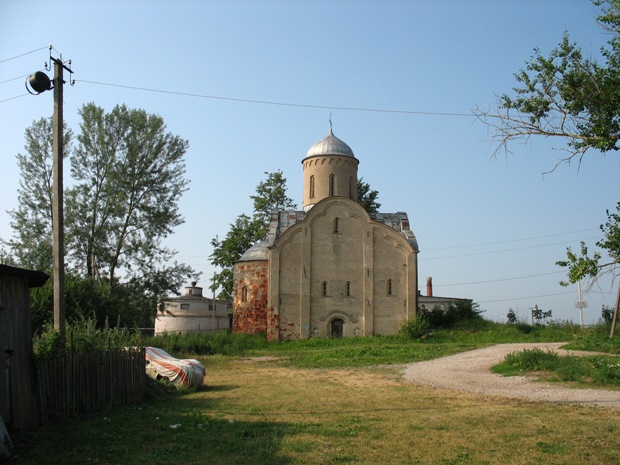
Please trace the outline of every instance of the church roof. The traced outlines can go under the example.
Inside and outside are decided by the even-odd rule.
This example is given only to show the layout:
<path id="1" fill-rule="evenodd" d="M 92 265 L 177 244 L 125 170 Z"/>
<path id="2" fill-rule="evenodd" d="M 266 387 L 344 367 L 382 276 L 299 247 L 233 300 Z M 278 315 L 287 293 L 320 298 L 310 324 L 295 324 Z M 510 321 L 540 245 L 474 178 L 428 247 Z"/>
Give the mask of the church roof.
<path id="1" fill-rule="evenodd" d="M 258 242 L 248 249 L 242 255 L 238 260 L 240 262 L 268 260 L 268 250 L 267 246 L 265 242 Z"/>
<path id="2" fill-rule="evenodd" d="M 306 218 L 308 212 L 291 210 L 287 211 L 278 211 L 274 210 L 272 213 L 270 226 L 268 232 L 267 240 L 253 246 L 245 252 L 238 261 L 267 260 L 268 256 L 268 248 L 271 248 L 277 239 L 285 230 Z M 395 213 L 369 213 L 370 219 L 375 222 L 384 224 L 402 235 L 416 252 L 419 252 L 417 240 L 413 232 L 411 231 L 407 213 L 403 212 L 397 212 Z M 264 254 L 264 258 L 248 258 L 260 254 Z M 255 251 L 252 249 L 261 246 Z"/>
<path id="3" fill-rule="evenodd" d="M 341 155 L 353 157 L 355 156 L 351 148 L 344 142 L 333 134 L 331 127 L 328 134 L 328 135 L 314 144 L 307 152 L 306 157 L 326 155 Z"/>

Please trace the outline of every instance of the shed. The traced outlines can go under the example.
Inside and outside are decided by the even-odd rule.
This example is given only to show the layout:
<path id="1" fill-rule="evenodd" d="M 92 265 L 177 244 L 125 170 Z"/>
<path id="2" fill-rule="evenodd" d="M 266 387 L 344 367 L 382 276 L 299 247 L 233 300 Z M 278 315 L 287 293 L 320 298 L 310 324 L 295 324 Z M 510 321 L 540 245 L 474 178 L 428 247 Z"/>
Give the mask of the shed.
<path id="1" fill-rule="evenodd" d="M 43 272 L 24 269 L 0 264 L 0 414 L 8 426 L 16 429 L 36 426 L 38 422 L 37 391 L 33 355 L 29 292 L 29 288 L 40 287 L 49 279 L 49 275 Z"/>

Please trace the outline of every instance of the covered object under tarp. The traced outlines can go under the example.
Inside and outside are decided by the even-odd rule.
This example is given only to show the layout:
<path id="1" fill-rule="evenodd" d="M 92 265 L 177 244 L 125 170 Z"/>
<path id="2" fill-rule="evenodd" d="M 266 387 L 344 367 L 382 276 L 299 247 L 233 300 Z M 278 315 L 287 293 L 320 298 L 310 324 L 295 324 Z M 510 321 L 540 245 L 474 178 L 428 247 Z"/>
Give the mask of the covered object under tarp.
<path id="1" fill-rule="evenodd" d="M 173 357 L 163 350 L 159 348 L 151 347 L 145 347 L 146 365 L 147 374 L 154 378 L 165 378 L 169 380 L 174 384 L 178 386 L 193 387 L 200 387 L 206 384 L 206 370 L 203 364 L 194 359 L 178 359 Z"/>

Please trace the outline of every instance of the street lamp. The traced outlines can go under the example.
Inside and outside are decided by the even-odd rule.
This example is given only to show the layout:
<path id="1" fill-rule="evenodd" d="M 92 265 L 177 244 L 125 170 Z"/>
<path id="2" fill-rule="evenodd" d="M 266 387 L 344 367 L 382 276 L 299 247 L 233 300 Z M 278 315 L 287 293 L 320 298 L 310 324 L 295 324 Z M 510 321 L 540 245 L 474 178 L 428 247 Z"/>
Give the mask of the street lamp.
<path id="1" fill-rule="evenodd" d="M 65 305 L 65 277 L 64 254 L 64 226 L 63 203 L 63 88 L 64 84 L 63 75 L 63 70 L 67 70 L 71 74 L 70 61 L 65 65 L 62 60 L 51 57 L 52 46 L 50 44 L 50 63 L 54 62 L 54 80 L 50 80 L 46 73 L 38 70 L 27 78 L 26 87 L 31 94 L 37 95 L 48 90 L 54 90 L 53 139 L 53 178 L 52 211 L 53 251 L 53 286 L 54 326 L 59 334 L 61 348 L 64 350 L 66 344 Z M 33 92 L 28 89 L 28 84 L 32 88 Z M 46 62 L 46 69 L 49 69 Z"/>

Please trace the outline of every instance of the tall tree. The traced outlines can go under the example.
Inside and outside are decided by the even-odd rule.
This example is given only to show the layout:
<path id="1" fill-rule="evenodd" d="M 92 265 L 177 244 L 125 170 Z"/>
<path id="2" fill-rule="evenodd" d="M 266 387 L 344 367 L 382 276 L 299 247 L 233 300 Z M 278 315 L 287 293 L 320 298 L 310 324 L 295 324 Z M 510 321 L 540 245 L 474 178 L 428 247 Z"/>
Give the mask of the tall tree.
<path id="1" fill-rule="evenodd" d="M 602 28 L 612 35 L 606 46 L 601 49 L 602 62 L 598 62 L 582 51 L 579 45 L 571 41 L 567 32 L 562 41 L 547 57 L 535 48 L 533 57 L 515 76 L 518 85 L 513 89 L 514 95 L 503 94 L 498 99 L 496 109 L 491 111 L 475 110 L 476 115 L 491 128 L 493 138 L 497 145 L 496 152 L 503 150 L 509 153 L 508 145 L 515 140 L 528 140 L 532 135 L 564 140 L 563 150 L 568 154 L 555 165 L 576 159 L 580 162 L 588 150 L 594 149 L 603 153 L 619 150 L 620 128 L 620 0 L 594 0 L 595 5 L 602 6 L 602 13 L 597 19 Z"/>
<path id="2" fill-rule="evenodd" d="M 381 204 L 376 201 L 379 195 L 378 191 L 371 189 L 369 183 L 363 181 L 363 178 L 359 178 L 357 187 L 358 201 L 362 206 L 368 213 L 378 213 Z"/>
<path id="3" fill-rule="evenodd" d="M 25 130 L 25 154 L 17 154 L 17 161 L 20 172 L 19 188 L 17 192 L 18 202 L 18 208 L 7 212 L 11 218 L 11 226 L 15 236 L 6 242 L 15 261 L 20 266 L 27 268 L 45 271 L 52 271 L 52 192 L 53 170 L 53 134 L 52 117 L 35 120 L 30 127 Z M 64 155 L 71 153 L 73 132 L 65 127 L 64 132 Z"/>
<path id="4" fill-rule="evenodd" d="M 297 208 L 294 200 L 287 196 L 286 179 L 280 169 L 272 173 L 265 172 L 266 180 L 259 183 L 256 188 L 256 195 L 249 196 L 253 201 L 254 212 L 253 219 L 259 222 L 259 229 L 256 233 L 263 238 L 266 236 L 273 210 L 285 210 Z"/>
<path id="5" fill-rule="evenodd" d="M 233 266 L 247 249 L 263 238 L 263 232 L 264 228 L 261 223 L 242 213 L 236 218 L 235 223 L 230 225 L 230 229 L 227 233 L 225 238 L 221 240 L 217 236 L 211 240 L 213 251 L 210 257 L 213 265 L 222 269 L 214 275 L 210 289 L 213 291 L 220 288 L 219 298 L 225 300 L 231 299 L 233 295 Z"/>
<path id="6" fill-rule="evenodd" d="M 71 152 L 71 131 L 65 130 L 65 154 L 70 153 L 71 181 L 65 195 L 65 247 L 69 278 L 81 279 L 85 276 L 99 287 L 106 302 L 123 302 L 123 318 L 125 322 L 146 322 L 149 314 L 154 315 L 157 298 L 171 292 L 176 293 L 188 276 L 195 274 L 191 267 L 173 260 L 176 252 L 163 246 L 162 241 L 183 221 L 178 203 L 189 182 L 185 177 L 184 157 L 188 142 L 168 132 L 161 117 L 118 105 L 109 113 L 91 103 L 79 110 L 82 120 L 77 148 Z M 52 129 L 51 120 L 41 119 L 26 130 L 26 155 L 17 155 L 21 173 L 18 210 L 10 212 L 15 237 L 7 243 L 16 265 L 51 271 L 51 231 Z M 92 310 L 106 314 L 105 305 L 93 305 Z M 75 300 L 67 294 L 68 307 Z M 73 313 L 83 314 L 84 309 L 80 308 Z"/>
<path id="7" fill-rule="evenodd" d="M 220 240 L 218 236 L 211 240 L 213 251 L 210 257 L 211 264 L 222 269 L 214 275 L 210 289 L 214 291 L 220 288 L 219 299 L 230 299 L 233 295 L 233 266 L 245 251 L 258 242 L 266 238 L 272 210 L 296 209 L 296 205 L 292 199 L 287 196 L 286 179 L 280 170 L 273 173 L 264 172 L 267 176 L 266 180 L 259 183 L 256 188 L 256 195 L 249 196 L 254 202 L 254 210 L 252 218 L 244 214 L 239 215 L 234 224 L 230 224 L 230 229 L 225 238 Z"/>
<path id="8" fill-rule="evenodd" d="M 184 157 L 188 142 L 168 132 L 161 116 L 149 114 L 142 110 L 132 110 L 123 105 L 117 106 L 109 113 L 91 103 L 81 108 L 82 123 L 77 147 L 71 158 L 71 174 L 77 185 L 67 195 L 67 231 L 74 261 L 77 267 L 96 280 L 104 277 L 113 284 L 122 270 L 125 280 L 143 280 L 155 274 L 153 263 L 165 263 L 174 253 L 161 246 L 161 240 L 171 234 L 174 228 L 184 222 L 177 205 L 189 181 L 185 177 Z"/>

